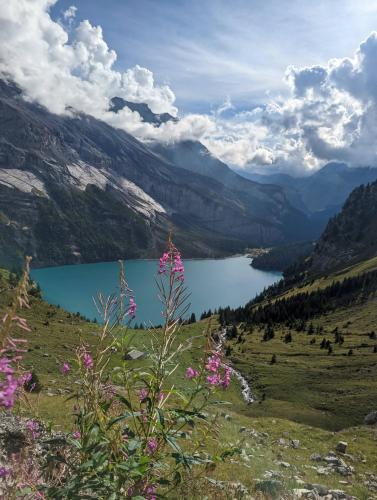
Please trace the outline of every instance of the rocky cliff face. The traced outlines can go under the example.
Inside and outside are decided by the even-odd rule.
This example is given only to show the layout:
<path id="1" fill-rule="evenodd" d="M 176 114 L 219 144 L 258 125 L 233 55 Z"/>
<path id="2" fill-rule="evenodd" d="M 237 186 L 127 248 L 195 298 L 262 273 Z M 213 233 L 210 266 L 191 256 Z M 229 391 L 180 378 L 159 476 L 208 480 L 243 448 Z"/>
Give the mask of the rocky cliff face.
<path id="1" fill-rule="evenodd" d="M 309 258 L 298 267 L 302 276 L 314 276 L 329 273 L 377 255 L 377 180 L 376 182 L 360 186 L 351 193 L 343 207 L 342 211 L 331 219 L 322 235 L 315 246 Z"/>
<path id="2" fill-rule="evenodd" d="M 271 245 L 294 237 L 294 231 L 305 224 L 305 216 L 290 205 L 279 187 L 269 191 L 254 182 L 251 191 L 237 189 L 222 182 L 177 166 L 154 152 L 131 136 L 89 116 L 79 115 L 55 116 L 38 105 L 24 101 L 18 87 L 0 80 L 0 262 L 9 266 L 26 253 L 33 255 L 35 266 L 107 260 L 122 258 L 157 256 L 163 247 L 169 230 L 173 230 L 175 240 L 187 256 L 216 256 L 241 250 L 248 245 Z"/>

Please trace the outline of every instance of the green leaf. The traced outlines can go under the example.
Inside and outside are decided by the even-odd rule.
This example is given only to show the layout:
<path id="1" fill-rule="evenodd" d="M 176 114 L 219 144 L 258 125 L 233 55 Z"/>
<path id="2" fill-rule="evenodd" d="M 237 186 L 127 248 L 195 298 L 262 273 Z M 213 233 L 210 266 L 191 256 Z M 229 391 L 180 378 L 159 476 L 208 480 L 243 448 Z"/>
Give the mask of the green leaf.
<path id="1" fill-rule="evenodd" d="M 132 412 L 127 412 L 111 420 L 108 425 L 108 429 L 109 429 L 114 425 L 119 422 L 123 420 L 126 420 L 132 418 L 141 416 L 143 414 L 140 412 L 136 412 L 130 411 Z"/>
<path id="2" fill-rule="evenodd" d="M 157 408 L 156 411 L 158 421 L 163 428 L 165 424 L 164 412 L 159 408 Z"/>

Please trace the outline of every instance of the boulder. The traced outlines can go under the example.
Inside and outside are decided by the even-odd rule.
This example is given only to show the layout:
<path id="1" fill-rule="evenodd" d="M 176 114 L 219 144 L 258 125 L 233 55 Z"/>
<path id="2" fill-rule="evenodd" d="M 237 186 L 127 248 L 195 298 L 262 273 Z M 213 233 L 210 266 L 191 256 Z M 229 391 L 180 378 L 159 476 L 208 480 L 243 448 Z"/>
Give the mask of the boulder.
<path id="1" fill-rule="evenodd" d="M 266 495 L 268 495 L 273 498 L 281 498 L 281 496 L 279 496 L 283 490 L 283 484 L 281 481 L 273 479 L 267 479 L 257 483 L 255 487 L 256 490 L 261 492 Z"/>
<path id="2" fill-rule="evenodd" d="M 125 360 L 134 360 L 143 359 L 146 357 L 146 353 L 135 349 L 130 350 L 125 356 Z"/>
<path id="3" fill-rule="evenodd" d="M 319 496 L 324 496 L 328 494 L 328 487 L 325 486 L 320 484 L 312 483 L 314 484 L 308 483 L 304 486 L 307 490 L 311 490 L 317 492 Z"/>
<path id="4" fill-rule="evenodd" d="M 346 453 L 347 448 L 348 444 L 348 443 L 344 441 L 339 441 L 336 447 L 336 451 L 337 451 L 343 454 Z"/>
<path id="5" fill-rule="evenodd" d="M 366 416 L 364 420 L 364 424 L 369 425 L 373 425 L 377 423 L 377 411 L 372 411 Z"/>

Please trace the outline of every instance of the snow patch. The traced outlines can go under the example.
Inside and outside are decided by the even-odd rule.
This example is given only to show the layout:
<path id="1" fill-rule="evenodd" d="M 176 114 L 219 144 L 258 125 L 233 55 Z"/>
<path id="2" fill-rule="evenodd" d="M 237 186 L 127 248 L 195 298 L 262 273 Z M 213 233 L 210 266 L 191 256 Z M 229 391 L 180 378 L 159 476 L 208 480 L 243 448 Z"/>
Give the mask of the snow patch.
<path id="1" fill-rule="evenodd" d="M 8 169 L 0 168 L 0 183 L 8 187 L 27 193 L 33 193 L 40 196 L 48 196 L 44 183 L 37 177 L 33 173 L 26 171 L 18 169 Z"/>

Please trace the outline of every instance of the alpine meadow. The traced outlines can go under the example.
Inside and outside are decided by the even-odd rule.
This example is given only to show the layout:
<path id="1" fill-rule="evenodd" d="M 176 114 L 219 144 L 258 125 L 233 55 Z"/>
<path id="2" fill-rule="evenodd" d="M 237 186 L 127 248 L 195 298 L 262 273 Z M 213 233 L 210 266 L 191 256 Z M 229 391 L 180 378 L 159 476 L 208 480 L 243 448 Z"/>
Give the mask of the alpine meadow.
<path id="1" fill-rule="evenodd" d="M 280 1 L 276 0 L 96 0 L 0 0 L 0 499 L 9 500 L 143 499 L 200 500 L 377 500 L 377 47 L 377 4 L 369 0 Z"/>

